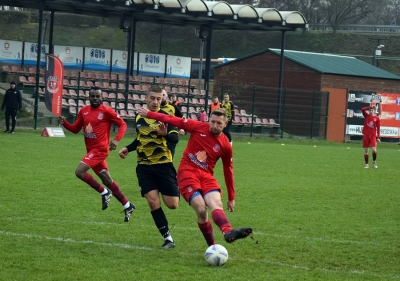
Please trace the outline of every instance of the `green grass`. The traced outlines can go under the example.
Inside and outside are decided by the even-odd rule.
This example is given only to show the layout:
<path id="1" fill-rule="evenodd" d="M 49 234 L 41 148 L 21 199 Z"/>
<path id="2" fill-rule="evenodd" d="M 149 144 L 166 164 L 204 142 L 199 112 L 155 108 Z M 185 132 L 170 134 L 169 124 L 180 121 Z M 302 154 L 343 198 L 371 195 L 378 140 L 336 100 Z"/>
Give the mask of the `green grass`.
<path id="1" fill-rule="evenodd" d="M 108 209 L 102 212 L 100 196 L 74 176 L 74 171 L 85 152 L 82 135 L 74 135 L 67 132 L 65 138 L 40 138 L 40 131 L 18 130 L 14 135 L 0 134 L 0 153 L 1 157 L 0 237 L 1 261 L 0 280 L 385 280 L 400 279 L 399 249 L 400 199 L 398 184 L 400 145 L 383 143 L 378 146 L 378 169 L 363 169 L 363 151 L 359 143 L 346 144 L 321 141 L 286 139 L 282 140 L 266 139 L 235 138 L 233 143 L 235 179 L 237 195 L 235 212 L 227 214 L 234 227 L 252 226 L 255 232 L 252 237 L 229 244 L 225 243 L 221 234 L 214 224 L 214 231 L 217 241 L 228 249 L 230 258 L 225 267 L 217 268 L 209 267 L 202 256 L 207 246 L 197 226 L 194 212 L 183 199 L 176 211 L 164 207 L 177 248 L 162 251 L 158 249 L 163 241 L 151 218 L 145 199 L 140 197 L 135 171 L 136 155 L 131 153 L 127 159 L 121 161 L 114 150 L 107 159 L 111 174 L 127 197 L 138 206 L 130 222 L 123 223 L 122 206 L 113 198 Z M 221 164 L 216 166 L 216 177 L 224 188 L 223 201 L 225 206 L 226 197 Z M 188 137 L 183 137 L 178 145 L 175 162 L 177 166 Z M 118 147 L 126 146 L 134 137 L 127 134 Z"/>

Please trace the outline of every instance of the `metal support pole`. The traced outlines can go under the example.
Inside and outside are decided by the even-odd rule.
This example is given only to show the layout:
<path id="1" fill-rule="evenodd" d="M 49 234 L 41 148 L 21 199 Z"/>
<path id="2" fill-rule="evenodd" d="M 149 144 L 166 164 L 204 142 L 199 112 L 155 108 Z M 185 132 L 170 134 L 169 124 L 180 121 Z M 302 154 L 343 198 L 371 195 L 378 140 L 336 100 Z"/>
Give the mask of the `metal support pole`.
<path id="1" fill-rule="evenodd" d="M 256 89 L 256 85 L 253 86 L 253 90 L 252 107 L 252 112 L 251 116 L 252 116 L 251 120 L 251 124 L 250 137 L 254 136 L 253 135 L 254 121 L 255 102 Z"/>
<path id="2" fill-rule="evenodd" d="M 128 36 L 128 51 L 127 64 L 125 82 L 125 98 L 124 105 L 126 112 L 128 109 L 128 104 L 129 90 L 129 86 L 131 71 L 133 52 L 132 54 L 133 36 L 133 31 L 135 27 L 134 24 L 134 20 L 132 15 L 131 19 L 131 23 L 130 28 L 128 31 L 129 35 Z M 116 93 L 118 96 L 118 88 L 119 82 L 117 79 L 117 93 Z"/>
<path id="3" fill-rule="evenodd" d="M 207 39 L 206 58 L 205 78 L 204 84 L 204 88 L 206 92 L 205 101 L 205 106 L 206 110 L 208 108 L 209 90 L 210 73 L 211 61 L 211 53 L 212 37 L 213 29 L 211 24 L 210 27 L 210 33 L 208 38 Z"/>
<path id="4" fill-rule="evenodd" d="M 136 29 L 136 19 L 135 21 L 133 14 L 132 17 L 133 20 L 131 26 L 132 24 L 132 32 L 130 36 L 131 36 L 131 46 L 130 50 L 131 54 L 131 60 L 130 75 L 132 76 L 134 75 L 134 71 L 135 53 L 135 47 Z"/>
<path id="5" fill-rule="evenodd" d="M 49 41 L 49 52 L 50 54 L 54 54 L 54 46 L 53 41 L 54 25 L 54 11 L 51 11 L 50 18 L 50 24 Z"/>
<path id="6" fill-rule="evenodd" d="M 313 134 L 314 118 L 315 102 L 315 91 L 313 91 L 313 95 L 312 108 L 311 125 L 311 134 L 310 138 L 312 139 L 313 138 Z"/>
<path id="7" fill-rule="evenodd" d="M 200 40 L 200 47 L 199 64 L 199 72 L 198 83 L 198 87 L 197 87 L 200 91 L 202 88 L 201 89 L 202 74 L 203 58 L 204 42 L 204 40 Z M 205 109 L 206 111 L 208 110 L 206 109 Z"/>
<path id="8" fill-rule="evenodd" d="M 285 32 L 283 29 L 281 36 L 281 47 L 280 64 L 279 81 L 278 100 L 278 106 L 277 115 L 278 123 L 282 123 L 281 120 L 281 96 L 283 84 L 283 75 L 284 57 L 285 38 Z"/>
<path id="9" fill-rule="evenodd" d="M 281 138 L 283 138 L 284 130 L 284 125 L 285 115 L 286 99 L 286 93 L 287 89 L 285 88 L 284 88 L 283 105 L 282 120 L 280 121 L 281 129 Z"/>
<path id="10" fill-rule="evenodd" d="M 44 1 L 40 1 L 39 12 L 39 24 L 38 45 L 37 55 L 36 74 L 36 84 L 35 91 L 34 96 L 35 94 L 34 115 L 34 128 L 36 131 L 37 127 L 38 108 L 39 98 L 39 86 L 40 70 L 41 54 L 42 42 L 41 42 L 43 30 L 43 19 Z"/>
<path id="11" fill-rule="evenodd" d="M 81 73 L 82 72 L 78 72 L 78 76 L 77 85 L 78 85 L 77 92 L 76 111 L 75 120 L 73 121 L 75 121 L 79 112 L 79 99 L 80 95 L 79 93 L 80 89 Z"/>
<path id="12" fill-rule="evenodd" d="M 327 92 L 327 96 L 326 109 L 325 126 L 325 140 L 327 137 L 327 127 L 328 123 L 329 111 L 329 98 L 330 94 L 331 93 Z M 322 95 L 322 92 L 321 93 Z M 345 119 L 346 121 L 346 118 Z M 345 127 L 346 129 L 346 126 Z"/>
<path id="13" fill-rule="evenodd" d="M 160 32 L 159 47 L 159 52 L 157 53 L 161 54 L 162 46 L 163 29 L 163 24 L 161 24 L 160 27 Z"/>

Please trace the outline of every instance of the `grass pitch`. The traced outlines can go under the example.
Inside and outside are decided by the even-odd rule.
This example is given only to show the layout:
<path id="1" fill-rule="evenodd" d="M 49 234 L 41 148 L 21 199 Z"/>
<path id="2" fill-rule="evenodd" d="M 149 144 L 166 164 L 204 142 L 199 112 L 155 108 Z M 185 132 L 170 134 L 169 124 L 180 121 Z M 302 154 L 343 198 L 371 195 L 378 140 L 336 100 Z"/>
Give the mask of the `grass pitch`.
<path id="1" fill-rule="evenodd" d="M 129 223 L 123 223 L 122 205 L 113 197 L 109 209 L 102 211 L 100 195 L 75 177 L 74 171 L 85 152 L 83 136 L 67 133 L 65 138 L 40 138 L 40 131 L 18 130 L 14 135 L 0 134 L 0 153 L 1 157 L 0 236 L 1 261 L 0 280 L 242 280 L 400 280 L 399 246 L 400 196 L 398 185 L 400 145 L 381 143 L 378 148 L 378 169 L 364 169 L 363 150 L 359 143 L 346 144 L 323 141 L 234 138 L 234 168 L 237 198 L 235 212 L 226 214 L 234 227 L 253 226 L 254 236 L 229 244 L 225 242 L 219 230 L 213 223 L 216 240 L 227 248 L 230 258 L 225 266 L 218 268 L 208 266 L 203 255 L 207 246 L 197 225 L 194 211 L 182 199 L 178 210 L 169 210 L 164 207 L 177 248 L 165 250 L 157 249 L 164 242 L 154 224 L 145 199 L 140 196 L 135 171 L 137 154 L 131 153 L 126 160 L 119 159 L 116 151 L 111 152 L 108 161 L 111 174 L 129 200 L 138 206 Z M 215 169 L 215 174 L 224 190 L 223 203 L 227 200 L 221 163 Z M 183 137 L 177 147 L 175 166 L 179 164 L 180 156 L 187 142 L 187 137 Z M 135 136 L 126 134 L 118 148 L 130 143 Z"/>

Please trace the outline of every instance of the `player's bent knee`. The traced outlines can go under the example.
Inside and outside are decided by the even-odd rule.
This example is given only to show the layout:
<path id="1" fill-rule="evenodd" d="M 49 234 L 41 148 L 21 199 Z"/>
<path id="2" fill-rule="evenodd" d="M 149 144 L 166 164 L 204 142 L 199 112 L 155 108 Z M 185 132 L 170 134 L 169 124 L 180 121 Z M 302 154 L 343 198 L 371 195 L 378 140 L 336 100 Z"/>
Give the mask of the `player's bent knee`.
<path id="1" fill-rule="evenodd" d="M 77 177 L 82 180 L 84 177 L 85 173 L 84 173 L 81 171 L 77 169 L 76 171 L 75 169 L 75 173 L 76 177 Z"/>
<path id="2" fill-rule="evenodd" d="M 204 221 L 206 221 L 208 216 L 207 209 L 205 208 L 197 208 L 196 211 L 198 218 Z"/>
<path id="3" fill-rule="evenodd" d="M 105 186 L 110 187 L 112 185 L 113 181 L 110 179 L 102 179 L 102 182 Z"/>

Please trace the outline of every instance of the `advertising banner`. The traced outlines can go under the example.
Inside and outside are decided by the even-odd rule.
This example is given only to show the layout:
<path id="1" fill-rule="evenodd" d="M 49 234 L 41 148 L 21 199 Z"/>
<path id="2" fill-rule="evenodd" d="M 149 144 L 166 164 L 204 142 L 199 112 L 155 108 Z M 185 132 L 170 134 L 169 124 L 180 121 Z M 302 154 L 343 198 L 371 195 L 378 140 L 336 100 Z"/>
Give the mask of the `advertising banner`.
<path id="1" fill-rule="evenodd" d="M 187 57 L 175 56 L 168 55 L 167 58 L 167 64 L 166 77 L 171 78 L 185 78 L 189 79 L 190 77 L 191 65 L 191 57 Z"/>
<path id="2" fill-rule="evenodd" d="M 349 90 L 346 123 L 347 121 L 346 130 L 346 134 L 351 135 L 362 135 L 362 130 L 364 123 L 364 117 L 362 113 L 361 108 L 366 106 L 375 105 L 377 114 L 381 120 L 381 137 L 396 138 L 400 137 L 399 130 L 400 132 L 400 93 L 372 92 L 362 92 Z"/>
<path id="3" fill-rule="evenodd" d="M 112 67 L 112 72 L 121 72 L 126 73 L 128 57 L 128 53 L 127 51 L 113 50 L 112 51 L 112 62 L 113 60 Z"/>
<path id="4" fill-rule="evenodd" d="M 21 65 L 22 63 L 22 51 L 23 43 L 19 41 L 4 40 L 0 40 L 0 64 Z"/>
<path id="5" fill-rule="evenodd" d="M 164 77 L 165 75 L 165 55 L 159 54 L 139 53 L 139 61 L 138 59 L 139 67 L 139 75 Z"/>
<path id="6" fill-rule="evenodd" d="M 24 44 L 24 65 L 27 66 L 36 66 L 37 61 L 38 47 L 38 43 L 26 42 Z M 46 63 L 46 54 L 47 52 L 48 54 L 49 48 L 48 44 L 42 44 L 42 48 L 40 54 L 40 67 L 44 67 Z"/>
<path id="7" fill-rule="evenodd" d="M 109 72 L 110 70 L 111 49 L 104 49 L 88 47 L 85 47 L 85 53 L 84 68 L 85 70 L 104 71 Z"/>
<path id="8" fill-rule="evenodd" d="M 62 63 L 60 59 L 52 54 L 47 55 L 45 74 L 45 104 L 47 109 L 55 115 L 57 116 L 61 115 L 62 101 L 63 82 L 64 76 L 64 68 Z"/>
<path id="9" fill-rule="evenodd" d="M 61 60 L 63 64 L 65 69 L 71 69 L 82 70 L 83 62 L 83 47 L 69 46 L 54 45 L 54 55 L 55 55 Z"/>

